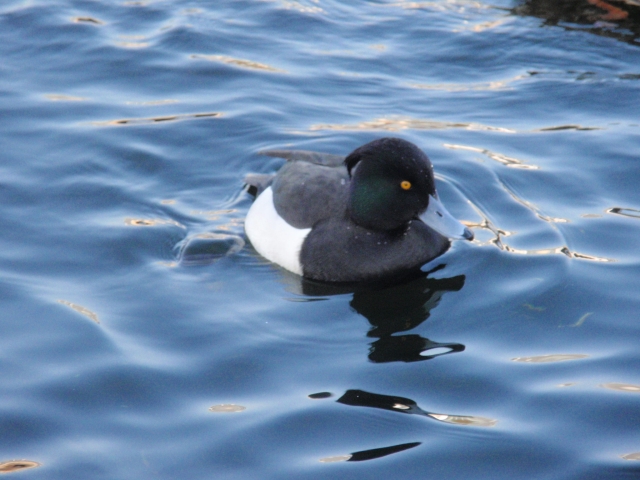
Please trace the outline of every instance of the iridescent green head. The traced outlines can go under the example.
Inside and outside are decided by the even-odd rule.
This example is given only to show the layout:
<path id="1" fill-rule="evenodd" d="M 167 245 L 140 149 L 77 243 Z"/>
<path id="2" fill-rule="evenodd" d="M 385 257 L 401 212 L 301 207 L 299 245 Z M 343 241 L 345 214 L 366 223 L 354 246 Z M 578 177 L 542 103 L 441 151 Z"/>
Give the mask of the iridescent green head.
<path id="1" fill-rule="evenodd" d="M 431 197 L 436 197 L 435 184 L 432 165 L 429 159 L 416 145 L 398 138 L 382 138 L 363 145 L 351 153 L 344 161 L 351 177 L 348 211 L 354 222 L 366 228 L 377 230 L 393 230 L 405 226 L 410 220 L 418 218 L 427 208 Z"/>

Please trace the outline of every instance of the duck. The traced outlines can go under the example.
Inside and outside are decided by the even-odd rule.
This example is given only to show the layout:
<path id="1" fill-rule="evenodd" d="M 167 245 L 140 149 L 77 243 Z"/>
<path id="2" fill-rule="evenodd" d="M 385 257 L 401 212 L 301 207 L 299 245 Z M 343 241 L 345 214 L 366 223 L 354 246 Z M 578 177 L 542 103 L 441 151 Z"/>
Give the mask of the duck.
<path id="1" fill-rule="evenodd" d="M 245 233 L 258 254 L 285 269 L 310 280 L 332 283 L 350 283 L 375 282 L 414 271 L 447 251 L 453 239 L 473 240 L 473 233 L 447 211 L 437 195 L 432 162 L 418 146 L 401 138 L 383 137 L 362 145 L 346 156 L 298 150 L 271 150 L 260 152 L 265 155 L 283 158 L 288 161 L 274 174 L 263 175 L 255 174 L 245 177 L 248 191 L 257 195 L 245 218 Z"/>

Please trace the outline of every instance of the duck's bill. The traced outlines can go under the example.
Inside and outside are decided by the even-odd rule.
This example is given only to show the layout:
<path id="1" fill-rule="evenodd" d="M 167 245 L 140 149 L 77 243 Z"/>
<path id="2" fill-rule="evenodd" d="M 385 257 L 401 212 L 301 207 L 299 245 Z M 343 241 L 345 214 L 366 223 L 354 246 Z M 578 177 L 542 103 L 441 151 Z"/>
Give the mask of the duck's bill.
<path id="1" fill-rule="evenodd" d="M 454 239 L 460 239 L 473 240 L 474 236 L 473 232 L 456 219 L 449 213 L 441 202 L 435 196 L 430 196 L 428 208 L 420 217 L 422 221 L 442 235 Z"/>

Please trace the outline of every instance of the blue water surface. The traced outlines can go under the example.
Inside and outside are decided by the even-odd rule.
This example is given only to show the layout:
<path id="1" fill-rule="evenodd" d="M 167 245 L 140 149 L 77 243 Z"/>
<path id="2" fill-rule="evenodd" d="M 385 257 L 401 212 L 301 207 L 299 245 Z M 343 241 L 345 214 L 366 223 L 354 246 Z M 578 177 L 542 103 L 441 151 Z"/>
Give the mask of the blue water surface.
<path id="1" fill-rule="evenodd" d="M 0 5 L 0 379 L 0 470 L 27 479 L 383 479 L 628 479 L 640 477 L 640 194 L 640 9 L 635 1 L 379 0 L 4 0 Z M 423 267 L 423 275 L 399 285 L 343 289 L 304 281 L 260 258 L 245 237 L 242 223 L 252 200 L 242 181 L 247 173 L 274 173 L 284 161 L 257 155 L 262 149 L 287 148 L 346 154 L 363 143 L 384 136 L 398 136 L 418 144 L 434 161 L 440 198 L 477 236 L 473 242 L 456 241 L 449 252 Z"/>

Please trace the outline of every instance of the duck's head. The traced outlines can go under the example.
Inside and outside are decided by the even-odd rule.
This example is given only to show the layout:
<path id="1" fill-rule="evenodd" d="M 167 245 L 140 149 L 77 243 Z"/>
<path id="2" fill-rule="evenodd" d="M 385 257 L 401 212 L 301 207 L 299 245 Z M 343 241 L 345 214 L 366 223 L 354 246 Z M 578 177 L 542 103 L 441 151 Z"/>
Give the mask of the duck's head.
<path id="1" fill-rule="evenodd" d="M 428 157 L 416 145 L 398 138 L 381 138 L 359 147 L 346 157 L 345 164 L 351 178 L 348 206 L 348 212 L 354 222 L 366 228 L 377 230 L 394 230 L 404 226 L 411 220 L 419 218 L 443 235 L 452 238 L 473 239 L 472 232 L 450 215 L 438 199 L 432 165 Z"/>

